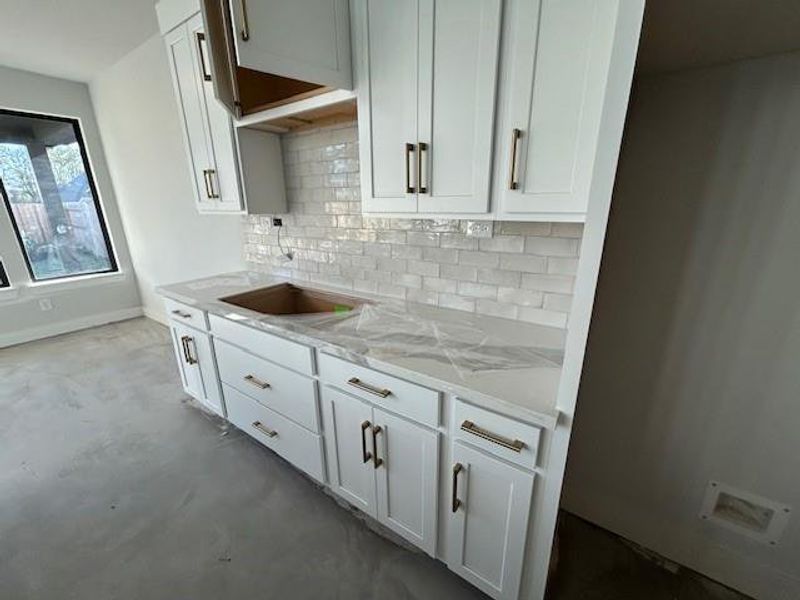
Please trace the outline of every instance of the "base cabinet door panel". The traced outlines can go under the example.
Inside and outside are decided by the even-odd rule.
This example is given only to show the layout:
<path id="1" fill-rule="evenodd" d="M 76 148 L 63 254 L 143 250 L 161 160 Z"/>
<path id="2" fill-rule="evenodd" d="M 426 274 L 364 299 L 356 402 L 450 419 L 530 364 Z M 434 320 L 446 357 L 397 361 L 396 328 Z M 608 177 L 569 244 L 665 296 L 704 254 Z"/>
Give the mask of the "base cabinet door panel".
<path id="1" fill-rule="evenodd" d="M 373 448 L 371 435 L 372 417 L 372 408 L 367 404 L 340 392 L 327 387 L 322 390 L 325 439 L 329 470 L 329 480 L 331 488 L 345 500 L 367 514 L 376 517 L 376 494 L 374 468 L 372 457 Z"/>
<path id="2" fill-rule="evenodd" d="M 380 427 L 375 436 L 379 465 L 375 472 L 377 479 L 377 511 L 379 521 L 427 552 L 431 557 L 436 555 L 437 503 L 438 434 L 425 428 L 376 408 L 373 412 L 376 427 Z"/>
<path id="3" fill-rule="evenodd" d="M 185 391 L 193 397 L 221 416 L 225 416 L 225 412 L 220 389 L 215 357 L 210 337 L 205 333 L 193 329 L 175 321 L 171 321 L 170 326 L 175 351 Z"/>
<path id="4" fill-rule="evenodd" d="M 453 495 L 448 530 L 450 555 L 448 562 L 449 568 L 495 599 L 514 600 L 518 599 L 534 480 L 534 474 L 519 469 L 456 441 L 453 448 Z"/>

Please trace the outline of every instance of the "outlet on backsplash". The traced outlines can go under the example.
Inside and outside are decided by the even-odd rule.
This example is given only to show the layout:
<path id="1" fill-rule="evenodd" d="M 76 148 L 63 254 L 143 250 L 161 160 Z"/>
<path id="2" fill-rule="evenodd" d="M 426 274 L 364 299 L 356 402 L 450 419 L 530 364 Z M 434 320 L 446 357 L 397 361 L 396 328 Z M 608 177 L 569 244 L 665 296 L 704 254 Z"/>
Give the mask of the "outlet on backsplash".
<path id="1" fill-rule="evenodd" d="M 564 328 L 570 308 L 583 226 L 573 223 L 478 221 L 442 219 L 363 217 L 359 181 L 357 129 L 352 123 L 282 136 L 289 213 L 280 216 L 282 227 L 273 225 L 274 216 L 246 216 L 245 258 L 250 268 L 288 277 L 437 306 L 555 326 Z"/>

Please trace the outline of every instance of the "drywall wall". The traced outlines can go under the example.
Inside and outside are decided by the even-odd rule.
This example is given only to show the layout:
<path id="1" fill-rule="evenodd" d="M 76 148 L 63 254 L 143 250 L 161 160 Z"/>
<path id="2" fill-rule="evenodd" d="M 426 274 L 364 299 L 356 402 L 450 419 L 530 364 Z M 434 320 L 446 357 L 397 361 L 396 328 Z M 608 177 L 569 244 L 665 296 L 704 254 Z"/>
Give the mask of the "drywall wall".
<path id="1" fill-rule="evenodd" d="M 712 478 L 800 509 L 800 368 L 800 279 L 797 267 L 800 245 L 800 52 L 713 68 L 640 79 L 636 87 L 619 170 L 582 383 L 563 499 L 563 507 L 660 553 L 762 600 L 800 598 L 800 518 L 795 513 L 777 546 L 765 545 L 699 519 L 705 489 Z"/>
<path id="2" fill-rule="evenodd" d="M 164 45 L 160 35 L 154 35 L 116 64 L 98 75 L 90 85 L 113 180 L 119 201 L 145 312 L 148 316 L 163 321 L 165 317 L 161 299 L 154 292 L 155 286 L 244 268 L 242 253 L 242 217 L 234 215 L 199 215 L 195 208 L 189 169 Z"/>
<path id="3" fill-rule="evenodd" d="M 88 88 L 85 84 L 45 76 L 0 66 L 0 107 L 10 109 L 67 116 L 79 119 L 104 212 L 117 256 L 121 274 L 97 278 L 91 281 L 75 282 L 51 282 L 32 286 L 5 207 L 0 202 L 0 254 L 15 290 L 0 292 L 0 347 L 133 316 L 140 314 L 140 301 L 131 267 L 131 263 L 114 192 L 101 142 Z M 39 304 L 40 299 L 50 299 L 53 310 L 42 311 Z"/>
<path id="4" fill-rule="evenodd" d="M 269 217 L 253 216 L 248 218 L 245 254 L 251 268 L 307 280 L 439 306 L 562 327 L 567 323 L 584 225 L 571 223 L 544 223 L 496 222 L 493 238 L 481 239 L 465 236 L 466 221 L 452 220 L 368 218 L 362 216 L 356 124 L 347 123 L 320 129 L 284 135 L 282 141 L 290 214 L 285 215 L 280 244 L 293 252 L 294 261 L 283 261 L 276 228 L 270 228 Z"/>

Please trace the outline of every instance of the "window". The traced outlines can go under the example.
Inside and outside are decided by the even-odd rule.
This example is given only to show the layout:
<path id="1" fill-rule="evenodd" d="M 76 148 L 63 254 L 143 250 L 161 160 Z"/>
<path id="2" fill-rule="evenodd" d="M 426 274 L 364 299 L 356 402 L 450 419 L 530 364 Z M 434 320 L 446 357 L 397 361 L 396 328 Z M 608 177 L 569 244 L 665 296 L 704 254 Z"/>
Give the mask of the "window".
<path id="1" fill-rule="evenodd" d="M 39 281 L 118 271 L 86 152 L 78 121 L 74 119 L 0 110 L 0 191 L 32 279 Z"/>
<path id="2" fill-rule="evenodd" d="M 2 260 L 0 260 L 0 289 L 10 287 L 10 283 L 5 270 Z"/>

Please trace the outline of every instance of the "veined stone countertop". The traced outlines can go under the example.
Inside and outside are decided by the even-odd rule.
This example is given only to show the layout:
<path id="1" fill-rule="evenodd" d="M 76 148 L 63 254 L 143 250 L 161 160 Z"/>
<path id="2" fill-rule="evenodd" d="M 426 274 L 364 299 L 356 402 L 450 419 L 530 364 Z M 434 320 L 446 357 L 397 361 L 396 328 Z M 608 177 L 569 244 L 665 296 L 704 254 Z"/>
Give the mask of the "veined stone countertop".
<path id="1" fill-rule="evenodd" d="M 157 292 L 161 295 L 233 321 L 318 348 L 322 351 L 428 387 L 451 393 L 468 402 L 532 423 L 553 429 L 557 420 L 556 398 L 563 360 L 565 331 L 561 329 L 396 300 L 318 284 L 244 271 L 158 287 Z M 282 283 L 288 283 L 365 299 L 371 302 L 348 313 L 277 316 L 266 315 L 220 301 L 223 297 Z"/>

